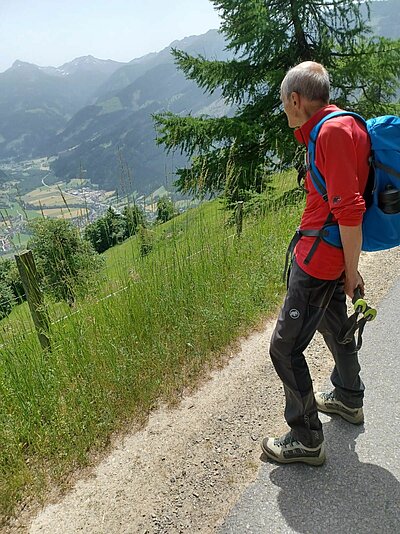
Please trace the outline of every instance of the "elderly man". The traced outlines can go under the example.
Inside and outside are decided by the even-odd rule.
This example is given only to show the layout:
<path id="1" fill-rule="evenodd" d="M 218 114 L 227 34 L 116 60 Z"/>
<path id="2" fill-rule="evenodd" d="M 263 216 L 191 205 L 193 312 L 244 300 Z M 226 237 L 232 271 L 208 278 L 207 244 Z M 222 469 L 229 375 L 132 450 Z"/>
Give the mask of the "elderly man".
<path id="1" fill-rule="evenodd" d="M 361 227 L 365 205 L 363 195 L 369 176 L 370 140 L 364 126 L 353 117 L 344 115 L 332 118 L 322 125 L 316 142 L 315 163 L 326 183 L 327 194 L 324 198 L 316 189 L 308 171 L 305 182 L 306 202 L 290 272 L 287 294 L 271 340 L 270 353 L 273 364 L 283 383 L 286 398 L 285 417 L 291 431 L 281 437 L 266 437 L 262 443 L 263 452 L 270 458 L 281 463 L 303 462 L 312 465 L 321 465 L 325 460 L 324 436 L 317 410 L 338 414 L 351 423 L 360 425 L 363 421 L 363 407 L 364 385 L 359 375 L 360 369 L 355 341 L 341 346 L 335 338 L 347 318 L 346 305 L 346 293 L 351 299 L 357 287 L 364 293 L 364 283 L 358 271 L 358 264 L 362 240 Z M 328 73 L 322 65 L 311 61 L 298 64 L 288 72 L 281 85 L 281 98 L 289 126 L 295 129 L 295 137 L 301 143 L 308 145 L 311 131 L 323 117 L 340 109 L 329 103 L 330 86 Z M 314 394 L 309 370 L 303 353 L 317 330 L 321 332 L 333 356 L 335 364 L 331 377 L 334 388 L 331 392 L 319 392 Z M 335 247 L 307 233 L 307 229 L 321 229 L 328 220 L 338 225 L 343 248 Z"/>

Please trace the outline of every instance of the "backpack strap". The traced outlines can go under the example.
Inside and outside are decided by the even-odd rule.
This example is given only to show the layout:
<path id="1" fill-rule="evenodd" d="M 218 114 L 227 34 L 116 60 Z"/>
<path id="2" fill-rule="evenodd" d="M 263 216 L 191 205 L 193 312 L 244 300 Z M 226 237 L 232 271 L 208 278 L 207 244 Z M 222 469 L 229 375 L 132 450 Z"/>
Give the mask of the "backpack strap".
<path id="1" fill-rule="evenodd" d="M 320 230 L 299 230 L 299 233 L 304 236 L 311 237 L 316 237 L 316 238 L 307 256 L 304 261 L 306 265 L 310 262 L 315 252 L 321 241 L 326 235 L 327 231 L 325 228 L 328 225 L 332 223 L 333 217 L 332 213 L 329 213 L 328 217 L 325 222 L 323 226 Z"/>
<path id="2" fill-rule="evenodd" d="M 310 137 L 308 145 L 308 169 L 314 186 L 318 193 L 323 197 L 324 201 L 328 201 L 326 186 L 325 180 L 316 166 L 316 141 L 321 128 L 326 121 L 339 116 L 351 116 L 361 121 L 367 130 L 367 124 L 364 118 L 357 113 L 345 111 L 337 111 L 329 114 L 324 117 L 315 125 L 310 134 Z"/>
<path id="3" fill-rule="evenodd" d="M 373 163 L 374 167 L 378 168 L 384 171 L 385 173 L 390 174 L 397 178 L 400 178 L 400 172 L 397 171 L 387 165 L 385 165 L 378 161 L 374 160 L 373 159 Z"/>
<path id="4" fill-rule="evenodd" d="M 338 226 L 337 224 L 332 222 L 333 218 L 332 213 L 329 213 L 328 217 L 320 230 L 310 229 L 297 229 L 290 243 L 286 253 L 285 266 L 283 274 L 283 280 L 288 282 L 290 266 L 292 262 L 295 248 L 302 236 L 312 237 L 316 237 L 316 238 L 307 256 L 304 261 L 305 265 L 309 263 L 313 255 L 321 240 L 322 240 L 335 247 L 341 248 L 340 236 Z"/>
<path id="5" fill-rule="evenodd" d="M 367 128 L 367 124 L 364 118 L 357 113 L 345 111 L 337 111 L 329 114 L 324 117 L 317 123 L 311 131 L 308 146 L 308 165 L 307 169 L 309 170 L 311 179 L 314 186 L 317 191 L 322 197 L 325 202 L 328 202 L 328 196 L 326 187 L 326 183 L 324 178 L 318 169 L 315 162 L 316 158 L 316 146 L 317 138 L 321 128 L 325 122 L 333 118 L 343 116 L 351 116 L 360 121 Z M 341 248 L 340 235 L 338 231 L 334 232 L 334 238 L 329 240 L 329 233 L 328 229 L 333 226 L 338 227 L 337 223 L 333 223 L 333 214 L 330 212 L 322 228 L 318 230 L 299 230 L 300 235 L 317 237 L 305 260 L 306 265 L 310 262 L 321 240 L 323 240 L 334 246 Z"/>
<path id="6" fill-rule="evenodd" d="M 283 280 L 286 284 L 288 289 L 289 281 L 290 269 L 292 264 L 294 253 L 295 248 L 297 244 L 301 237 L 300 231 L 301 230 L 297 229 L 291 240 L 286 253 L 284 270 L 283 273 Z"/>

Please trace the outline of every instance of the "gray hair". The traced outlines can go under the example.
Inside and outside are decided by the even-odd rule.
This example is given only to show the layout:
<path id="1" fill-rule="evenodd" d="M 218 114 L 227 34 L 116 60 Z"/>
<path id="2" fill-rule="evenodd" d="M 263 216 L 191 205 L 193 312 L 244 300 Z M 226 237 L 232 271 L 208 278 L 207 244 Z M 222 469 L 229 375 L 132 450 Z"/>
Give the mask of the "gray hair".
<path id="1" fill-rule="evenodd" d="M 287 100 L 294 91 L 311 101 L 321 101 L 325 103 L 329 102 L 330 85 L 329 76 L 326 70 L 321 64 L 312 61 L 308 61 L 299 64 L 289 70 L 281 84 L 281 97 Z"/>

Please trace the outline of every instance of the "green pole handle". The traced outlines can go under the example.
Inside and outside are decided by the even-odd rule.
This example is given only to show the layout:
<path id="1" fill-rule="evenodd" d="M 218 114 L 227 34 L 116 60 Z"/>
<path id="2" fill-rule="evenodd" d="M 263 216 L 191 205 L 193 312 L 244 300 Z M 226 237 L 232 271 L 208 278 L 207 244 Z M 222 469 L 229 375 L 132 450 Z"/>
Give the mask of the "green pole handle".
<path id="1" fill-rule="evenodd" d="M 354 291 L 354 295 L 352 301 L 354 307 L 355 313 L 362 313 L 364 317 L 367 321 L 371 321 L 375 319 L 377 314 L 377 310 L 369 306 L 366 301 L 361 295 L 360 287 L 357 287 Z"/>

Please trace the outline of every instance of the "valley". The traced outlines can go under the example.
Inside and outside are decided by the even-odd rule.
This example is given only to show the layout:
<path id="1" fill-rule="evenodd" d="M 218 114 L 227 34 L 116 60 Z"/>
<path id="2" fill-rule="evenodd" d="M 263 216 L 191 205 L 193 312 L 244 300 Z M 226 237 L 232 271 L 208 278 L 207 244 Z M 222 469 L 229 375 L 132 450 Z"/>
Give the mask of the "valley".
<path id="1" fill-rule="evenodd" d="M 69 180 L 61 180 L 55 176 L 50 167 L 53 158 L 46 157 L 19 162 L 0 161 L 0 257 L 8 257 L 25 248 L 29 239 L 29 221 L 37 217 L 63 218 L 70 220 L 77 226 L 82 228 L 103 215 L 111 205 L 116 211 L 122 211 L 123 207 L 130 203 L 136 202 L 144 211 L 147 220 L 151 221 L 155 220 L 157 211 L 157 201 L 164 196 L 173 197 L 176 210 L 180 212 L 185 211 L 188 207 L 195 206 L 199 202 L 186 200 L 175 195 L 163 186 L 158 187 L 146 195 L 135 192 L 121 196 L 118 191 L 102 189 L 86 177 L 86 171 L 81 169 L 81 175 Z"/>
<path id="2" fill-rule="evenodd" d="M 220 91 L 207 92 L 177 70 L 171 50 L 178 49 L 189 55 L 199 55 L 221 61 L 233 59 L 233 52 L 227 49 L 224 36 L 216 30 L 210 30 L 206 34 L 188 37 L 174 42 L 159 52 L 149 54 L 126 63 L 98 59 L 90 55 L 77 58 L 58 67 L 43 67 L 18 60 L 6 71 L 0 74 L 0 256 L 8 256 L 25 247 L 29 238 L 28 223 L 30 219 L 43 216 L 67 218 L 81 227 L 103 214 L 110 205 L 119 211 L 129 202 L 139 202 L 149 220 L 154 220 L 157 200 L 162 196 L 172 195 L 178 211 L 186 209 L 188 201 L 176 195 L 174 185 L 177 169 L 185 168 L 189 161 L 179 150 L 166 153 L 164 146 L 157 144 L 154 115 L 165 112 L 180 116 L 229 117 L 234 111 L 234 105 L 224 99 Z M 391 8 L 396 0 L 371 3 L 371 24 L 376 35 L 391 36 L 397 26 L 398 11 Z"/>

